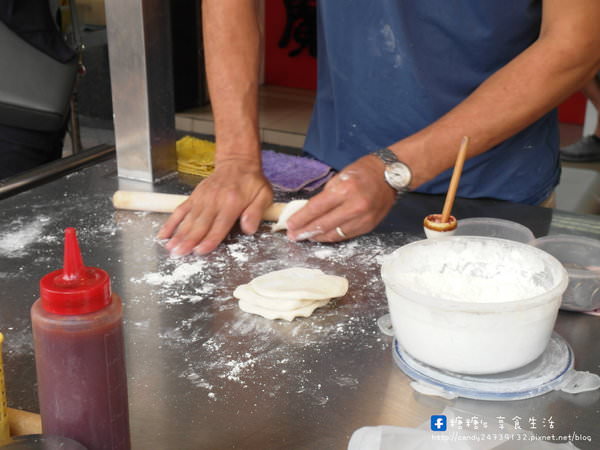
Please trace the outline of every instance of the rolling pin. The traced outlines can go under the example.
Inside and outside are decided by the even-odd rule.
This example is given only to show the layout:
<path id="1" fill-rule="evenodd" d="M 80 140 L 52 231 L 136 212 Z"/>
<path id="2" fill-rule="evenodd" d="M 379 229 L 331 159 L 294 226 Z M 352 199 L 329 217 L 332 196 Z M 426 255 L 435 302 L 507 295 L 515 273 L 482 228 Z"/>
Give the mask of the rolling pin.
<path id="1" fill-rule="evenodd" d="M 165 194 L 161 193 L 130 191 L 119 191 L 115 192 L 112 199 L 114 207 L 118 209 L 171 213 L 182 203 L 189 197 L 185 195 Z M 263 215 L 263 221 L 277 221 L 283 209 L 288 204 L 284 203 L 274 203 L 266 209 Z"/>
<path id="2" fill-rule="evenodd" d="M 11 408 L 7 408 L 9 426 L 11 436 L 15 436 L 33 434 L 38 434 L 42 433 L 41 418 L 39 414 Z"/>

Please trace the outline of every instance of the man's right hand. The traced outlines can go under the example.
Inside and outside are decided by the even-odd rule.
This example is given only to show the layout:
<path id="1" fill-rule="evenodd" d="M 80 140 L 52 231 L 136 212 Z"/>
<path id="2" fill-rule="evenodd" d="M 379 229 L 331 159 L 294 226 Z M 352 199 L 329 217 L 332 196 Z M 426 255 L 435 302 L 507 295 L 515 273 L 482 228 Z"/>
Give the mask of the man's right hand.
<path id="1" fill-rule="evenodd" d="M 239 217 L 243 233 L 252 234 L 258 229 L 264 210 L 271 205 L 273 197 L 271 186 L 262 173 L 261 167 L 258 120 L 258 81 L 260 50 L 260 32 L 257 2 L 232 0 L 203 0 L 202 5 L 203 37 L 206 72 L 214 121 L 217 150 L 215 158 L 216 170 L 212 175 L 198 185 L 187 201 L 177 208 L 162 228 L 157 237 L 171 240 L 165 245 L 172 255 L 183 255 L 191 253 L 205 254 L 215 249 L 225 238 Z"/>
<path id="2" fill-rule="evenodd" d="M 246 234 L 253 234 L 258 229 L 265 209 L 272 204 L 273 198 L 272 188 L 262 172 L 260 162 L 242 159 L 231 159 L 219 162 L 214 173 L 198 185 L 188 199 L 176 209 L 158 233 L 157 238 L 169 240 L 165 247 L 175 256 L 181 256 L 193 252 L 197 254 L 206 254 L 214 250 L 225 238 L 239 217 L 242 231 Z"/>

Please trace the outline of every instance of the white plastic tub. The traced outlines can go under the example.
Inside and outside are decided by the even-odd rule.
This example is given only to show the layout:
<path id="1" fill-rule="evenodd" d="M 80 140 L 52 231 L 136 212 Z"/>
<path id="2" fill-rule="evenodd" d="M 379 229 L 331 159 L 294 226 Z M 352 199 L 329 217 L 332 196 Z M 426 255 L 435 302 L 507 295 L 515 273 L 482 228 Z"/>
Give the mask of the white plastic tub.
<path id="1" fill-rule="evenodd" d="M 528 245 L 503 239 L 471 236 L 455 236 L 433 240 L 423 240 L 401 247 L 385 258 L 382 269 L 394 332 L 401 346 L 413 357 L 434 367 L 464 374 L 489 374 L 511 370 L 525 365 L 540 356 L 550 339 L 563 293 L 568 283 L 567 273 L 559 261 L 547 253 Z"/>

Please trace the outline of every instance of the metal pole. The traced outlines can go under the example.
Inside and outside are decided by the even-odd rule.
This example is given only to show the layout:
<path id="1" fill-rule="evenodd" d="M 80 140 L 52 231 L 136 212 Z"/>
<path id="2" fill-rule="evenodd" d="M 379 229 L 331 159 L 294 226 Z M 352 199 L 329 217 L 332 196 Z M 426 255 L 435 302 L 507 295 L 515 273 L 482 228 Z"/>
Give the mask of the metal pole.
<path id="1" fill-rule="evenodd" d="M 107 158 L 113 154 L 115 150 L 114 146 L 104 145 L 100 145 L 90 149 L 82 151 L 74 155 L 49 162 L 0 181 L 0 199 L 16 194 L 32 187 L 63 175 L 69 172 L 80 168 L 85 165 L 95 163 Z"/>
<path id="2" fill-rule="evenodd" d="M 162 0 L 107 0 L 105 4 L 106 11 L 110 69 L 118 172 L 120 177 L 148 182 L 154 182 L 176 170 L 175 138 L 175 120 L 170 28 L 170 2 Z"/>

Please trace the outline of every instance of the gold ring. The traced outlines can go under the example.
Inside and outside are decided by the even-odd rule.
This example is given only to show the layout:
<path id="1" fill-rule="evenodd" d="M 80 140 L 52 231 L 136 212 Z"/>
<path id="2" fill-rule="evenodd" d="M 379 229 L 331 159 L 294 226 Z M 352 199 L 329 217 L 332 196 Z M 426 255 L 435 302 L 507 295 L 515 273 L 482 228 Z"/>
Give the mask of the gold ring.
<path id="1" fill-rule="evenodd" d="M 335 230 L 340 237 L 344 239 L 348 238 L 339 226 L 335 228 Z"/>

